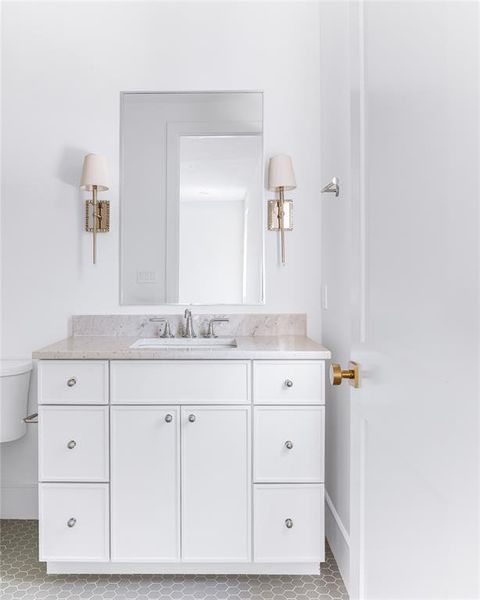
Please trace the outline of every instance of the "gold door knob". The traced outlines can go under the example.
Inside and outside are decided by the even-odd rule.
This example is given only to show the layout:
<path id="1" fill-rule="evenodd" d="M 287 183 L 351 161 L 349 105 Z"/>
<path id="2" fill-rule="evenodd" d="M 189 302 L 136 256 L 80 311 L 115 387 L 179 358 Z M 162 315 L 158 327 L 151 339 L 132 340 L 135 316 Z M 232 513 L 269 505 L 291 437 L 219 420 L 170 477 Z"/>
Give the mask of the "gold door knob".
<path id="1" fill-rule="evenodd" d="M 349 368 L 345 370 L 341 368 L 340 364 L 336 363 L 332 363 L 330 366 L 330 370 L 329 372 L 331 385 L 335 386 L 341 384 L 343 379 L 347 379 L 352 387 L 359 388 L 359 371 L 358 364 L 350 360 L 349 364 Z"/>

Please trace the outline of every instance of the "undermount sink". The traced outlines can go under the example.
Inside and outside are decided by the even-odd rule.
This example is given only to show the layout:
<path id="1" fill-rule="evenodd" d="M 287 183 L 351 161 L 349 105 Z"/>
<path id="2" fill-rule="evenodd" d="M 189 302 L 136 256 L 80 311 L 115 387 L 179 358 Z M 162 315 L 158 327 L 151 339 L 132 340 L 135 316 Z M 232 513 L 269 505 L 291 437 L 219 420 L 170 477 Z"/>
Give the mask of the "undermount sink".
<path id="1" fill-rule="evenodd" d="M 235 338 L 216 337 L 218 338 L 140 338 L 129 347 L 133 349 L 183 349 L 215 349 L 236 348 L 237 344 Z"/>

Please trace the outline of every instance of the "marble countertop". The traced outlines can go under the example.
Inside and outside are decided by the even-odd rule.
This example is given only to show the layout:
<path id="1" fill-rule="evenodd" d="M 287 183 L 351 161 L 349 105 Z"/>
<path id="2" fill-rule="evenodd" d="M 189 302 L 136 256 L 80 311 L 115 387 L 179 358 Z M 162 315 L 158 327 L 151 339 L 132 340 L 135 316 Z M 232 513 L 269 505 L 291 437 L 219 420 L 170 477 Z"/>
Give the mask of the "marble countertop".
<path id="1" fill-rule="evenodd" d="M 237 347 L 233 348 L 210 349 L 200 348 L 175 348 L 135 349 L 129 347 L 139 338 L 127 336 L 85 336 L 81 335 L 68 338 L 33 352 L 33 359 L 165 359 L 271 359 L 328 359 L 332 356 L 329 350 L 304 335 L 246 336 L 236 336 Z"/>

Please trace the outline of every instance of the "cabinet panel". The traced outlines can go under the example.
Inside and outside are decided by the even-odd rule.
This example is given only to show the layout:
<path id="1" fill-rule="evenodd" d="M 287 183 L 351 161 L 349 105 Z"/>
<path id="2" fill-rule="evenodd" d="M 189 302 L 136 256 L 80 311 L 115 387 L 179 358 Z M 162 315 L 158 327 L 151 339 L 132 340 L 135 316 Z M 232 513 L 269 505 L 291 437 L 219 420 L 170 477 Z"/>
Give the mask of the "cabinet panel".
<path id="1" fill-rule="evenodd" d="M 108 484 L 90 484 L 44 483 L 39 486 L 39 509 L 40 537 L 39 556 L 41 561 L 107 561 L 109 557 L 109 511 Z"/>
<path id="2" fill-rule="evenodd" d="M 118 406 L 111 408 L 111 493 L 112 561 L 158 561 L 179 560 L 179 497 L 179 409 L 174 407 Z"/>
<path id="3" fill-rule="evenodd" d="M 111 361 L 111 396 L 113 404 L 170 404 L 178 402 L 192 404 L 237 404 L 250 402 L 250 363 L 246 361 L 163 361 L 155 360 L 149 361 L 134 360 L 130 361 Z"/>
<path id="4" fill-rule="evenodd" d="M 108 404 L 108 361 L 74 360 L 40 360 L 38 367 L 38 404 Z"/>
<path id="5" fill-rule="evenodd" d="M 272 407 L 268 406 L 260 407 L 256 406 L 254 410 L 254 480 L 258 482 L 312 482 L 319 483 L 324 481 L 324 406 L 288 406 Z"/>
<path id="6" fill-rule="evenodd" d="M 109 463 L 108 440 L 109 425 L 108 418 L 108 407 L 100 406 L 39 406 L 39 477 L 41 481 L 109 481 Z"/>
<path id="7" fill-rule="evenodd" d="M 253 368 L 254 394 L 254 402 L 258 404 L 324 404 L 324 361 L 315 361 L 254 361 Z"/>
<path id="8" fill-rule="evenodd" d="M 255 484 L 254 489 L 254 560 L 258 562 L 322 562 L 324 558 L 324 489 L 322 484 L 289 484 L 285 485 L 263 484 Z"/>
<path id="9" fill-rule="evenodd" d="M 250 442 L 250 407 L 202 407 L 182 407 L 181 415 L 182 423 L 182 549 L 183 559 L 189 561 L 239 562 L 250 560 L 250 501 L 251 495 Z"/>

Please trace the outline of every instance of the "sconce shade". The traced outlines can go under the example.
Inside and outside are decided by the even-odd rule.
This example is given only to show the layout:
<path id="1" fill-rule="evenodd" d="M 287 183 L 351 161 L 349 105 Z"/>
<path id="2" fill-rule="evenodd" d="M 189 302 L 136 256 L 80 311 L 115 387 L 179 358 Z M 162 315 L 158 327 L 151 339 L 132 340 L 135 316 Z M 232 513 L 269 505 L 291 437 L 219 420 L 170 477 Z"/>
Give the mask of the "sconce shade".
<path id="1" fill-rule="evenodd" d="M 109 189 L 107 182 L 108 178 L 107 173 L 106 160 L 104 156 L 90 153 L 91 154 L 86 155 L 84 159 L 83 168 L 80 183 L 80 189 L 88 191 L 93 191 L 93 186 L 97 186 L 97 191 L 105 191 Z"/>
<path id="2" fill-rule="evenodd" d="M 283 187 L 285 191 L 296 189 L 296 182 L 291 157 L 287 155 L 278 155 L 271 158 L 269 162 L 268 183 L 268 189 L 275 192 L 278 188 Z"/>

